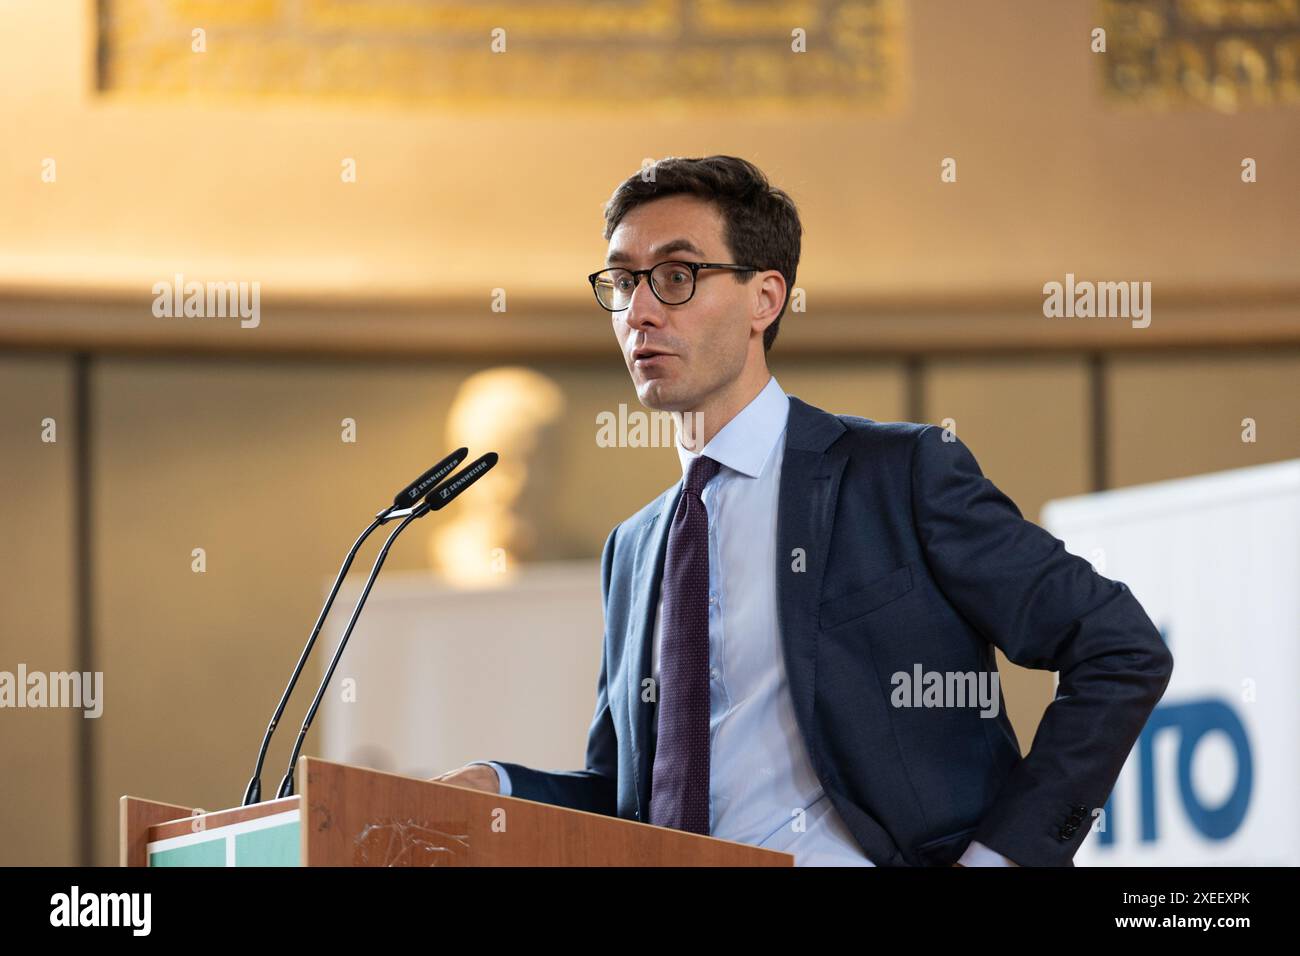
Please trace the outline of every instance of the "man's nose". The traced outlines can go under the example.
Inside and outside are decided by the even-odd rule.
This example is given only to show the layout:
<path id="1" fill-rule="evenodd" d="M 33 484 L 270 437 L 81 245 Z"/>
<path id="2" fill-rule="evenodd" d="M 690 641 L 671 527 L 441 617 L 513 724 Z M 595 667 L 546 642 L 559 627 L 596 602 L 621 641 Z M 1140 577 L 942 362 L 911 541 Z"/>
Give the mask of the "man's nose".
<path id="1" fill-rule="evenodd" d="M 654 294 L 650 286 L 650 276 L 641 277 L 633 291 L 625 315 L 625 320 L 632 329 L 640 329 L 646 327 L 662 327 L 666 318 L 665 306 Z"/>

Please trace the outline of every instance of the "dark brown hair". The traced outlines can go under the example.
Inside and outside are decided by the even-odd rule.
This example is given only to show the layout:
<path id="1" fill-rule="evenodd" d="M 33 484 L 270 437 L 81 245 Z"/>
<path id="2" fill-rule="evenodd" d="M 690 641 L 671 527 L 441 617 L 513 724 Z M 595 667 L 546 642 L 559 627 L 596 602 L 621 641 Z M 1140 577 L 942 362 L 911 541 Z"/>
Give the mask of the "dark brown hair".
<path id="1" fill-rule="evenodd" d="M 724 221 L 723 238 L 733 262 L 781 272 L 787 283 L 786 298 L 776 319 L 764 331 L 764 349 L 770 350 L 791 295 L 800 256 L 802 229 L 796 204 L 787 193 L 770 184 L 765 174 L 755 165 L 743 159 L 722 154 L 701 158 L 668 157 L 649 165 L 620 184 L 605 207 L 605 240 L 610 239 L 617 226 L 632 209 L 654 200 L 685 193 L 714 203 Z M 735 272 L 735 282 L 748 283 L 754 272 Z"/>

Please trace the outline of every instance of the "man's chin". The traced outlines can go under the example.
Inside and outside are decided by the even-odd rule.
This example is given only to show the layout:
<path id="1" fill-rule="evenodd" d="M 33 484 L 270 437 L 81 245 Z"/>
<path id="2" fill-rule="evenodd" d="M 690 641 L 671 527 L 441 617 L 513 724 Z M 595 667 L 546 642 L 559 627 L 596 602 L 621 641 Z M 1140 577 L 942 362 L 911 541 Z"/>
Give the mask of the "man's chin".
<path id="1" fill-rule="evenodd" d="M 669 412 L 688 410 L 692 407 L 689 398 L 683 397 L 678 390 L 664 382 L 656 380 L 646 383 L 638 392 L 638 397 L 642 405 L 653 410 Z"/>

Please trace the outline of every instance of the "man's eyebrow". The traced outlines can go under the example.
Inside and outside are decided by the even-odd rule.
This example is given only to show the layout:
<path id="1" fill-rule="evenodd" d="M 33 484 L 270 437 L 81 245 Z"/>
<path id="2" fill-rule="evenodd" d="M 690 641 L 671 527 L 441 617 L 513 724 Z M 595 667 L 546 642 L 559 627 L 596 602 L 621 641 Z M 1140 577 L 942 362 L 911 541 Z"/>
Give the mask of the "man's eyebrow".
<path id="1" fill-rule="evenodd" d="M 657 247 L 652 247 L 649 252 L 650 258 L 660 261 L 659 257 L 677 252 L 688 252 L 703 258 L 704 253 L 689 240 L 684 238 L 679 238 L 667 242 Z M 621 262 L 625 263 L 630 261 L 632 257 L 622 250 L 612 250 L 608 255 L 606 261 L 607 265 Z"/>

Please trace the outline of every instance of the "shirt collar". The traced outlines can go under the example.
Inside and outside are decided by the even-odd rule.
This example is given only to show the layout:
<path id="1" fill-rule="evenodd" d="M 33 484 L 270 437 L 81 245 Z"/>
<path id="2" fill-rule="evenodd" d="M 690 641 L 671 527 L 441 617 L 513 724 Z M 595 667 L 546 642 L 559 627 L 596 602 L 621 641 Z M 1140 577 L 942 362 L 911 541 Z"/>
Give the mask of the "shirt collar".
<path id="1" fill-rule="evenodd" d="M 687 474 L 691 463 L 699 454 L 703 454 L 740 473 L 752 478 L 759 477 L 770 454 L 786 427 L 789 411 L 789 399 L 774 377 L 770 376 L 764 388 L 708 442 L 700 453 L 692 452 L 678 444 L 677 449 L 683 474 Z"/>

